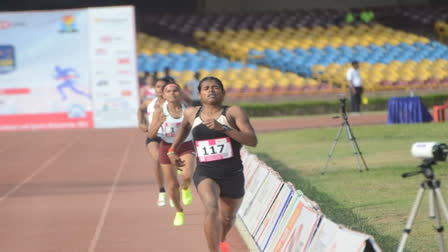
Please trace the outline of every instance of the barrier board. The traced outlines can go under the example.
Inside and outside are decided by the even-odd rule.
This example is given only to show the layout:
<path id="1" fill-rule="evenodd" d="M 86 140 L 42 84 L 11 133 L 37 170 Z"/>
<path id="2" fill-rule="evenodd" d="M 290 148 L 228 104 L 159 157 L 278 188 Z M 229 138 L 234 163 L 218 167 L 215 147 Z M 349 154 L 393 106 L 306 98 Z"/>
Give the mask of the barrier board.
<path id="1" fill-rule="evenodd" d="M 266 248 L 271 238 L 279 223 L 294 192 L 294 190 L 284 183 L 281 188 L 281 189 L 272 205 L 270 209 L 257 232 L 254 236 L 256 242 L 261 251 L 265 251 Z"/>
<path id="2" fill-rule="evenodd" d="M 254 236 L 272 205 L 275 199 L 283 184 L 281 177 L 274 170 L 270 170 L 266 178 L 258 190 L 257 194 L 255 196 L 252 201 L 251 207 L 243 213 L 242 217 L 245 221 L 246 226 L 250 234 Z"/>

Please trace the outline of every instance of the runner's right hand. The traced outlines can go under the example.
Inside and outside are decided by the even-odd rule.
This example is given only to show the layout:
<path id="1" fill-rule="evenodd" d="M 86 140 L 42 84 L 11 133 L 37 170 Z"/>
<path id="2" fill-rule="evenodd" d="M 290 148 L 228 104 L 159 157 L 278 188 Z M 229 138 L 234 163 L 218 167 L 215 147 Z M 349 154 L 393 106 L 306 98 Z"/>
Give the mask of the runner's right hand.
<path id="1" fill-rule="evenodd" d="M 172 155 L 168 155 L 168 156 L 170 160 L 171 164 L 177 167 L 181 167 L 185 166 L 185 162 L 182 160 L 180 158 L 177 154 L 170 154 Z"/>

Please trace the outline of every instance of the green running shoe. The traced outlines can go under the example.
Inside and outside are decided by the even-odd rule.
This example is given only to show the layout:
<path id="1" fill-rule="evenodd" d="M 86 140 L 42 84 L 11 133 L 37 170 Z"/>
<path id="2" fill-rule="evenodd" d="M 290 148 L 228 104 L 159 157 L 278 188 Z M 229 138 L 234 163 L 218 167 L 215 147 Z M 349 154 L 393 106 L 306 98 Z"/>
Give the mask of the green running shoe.
<path id="1" fill-rule="evenodd" d="M 186 188 L 188 189 L 182 189 L 182 201 L 185 206 L 187 206 L 191 204 L 192 202 L 192 195 L 190 189 L 191 188 Z"/>
<path id="2" fill-rule="evenodd" d="M 184 224 L 184 213 L 182 212 L 176 212 L 176 213 L 173 223 L 174 226 L 183 226 Z"/>

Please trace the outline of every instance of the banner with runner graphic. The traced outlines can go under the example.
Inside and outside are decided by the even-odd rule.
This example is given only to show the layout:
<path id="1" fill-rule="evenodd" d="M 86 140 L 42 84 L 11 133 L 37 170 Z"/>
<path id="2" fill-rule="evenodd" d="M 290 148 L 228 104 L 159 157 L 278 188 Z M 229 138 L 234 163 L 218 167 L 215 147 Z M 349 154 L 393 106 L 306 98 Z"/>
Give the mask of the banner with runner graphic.
<path id="1" fill-rule="evenodd" d="M 8 12 L 0 13 L 0 130 L 40 129 L 63 128 L 92 128 L 92 112 L 91 108 L 92 100 L 89 82 L 87 10 L 62 10 L 60 11 L 17 12 Z"/>
<path id="2" fill-rule="evenodd" d="M 120 6 L 70 10 L 19 12 L 0 12 L 0 130 L 19 130 L 63 128 L 106 128 L 137 127 L 138 90 L 137 79 L 135 39 L 135 23 L 134 8 L 130 6 Z"/>

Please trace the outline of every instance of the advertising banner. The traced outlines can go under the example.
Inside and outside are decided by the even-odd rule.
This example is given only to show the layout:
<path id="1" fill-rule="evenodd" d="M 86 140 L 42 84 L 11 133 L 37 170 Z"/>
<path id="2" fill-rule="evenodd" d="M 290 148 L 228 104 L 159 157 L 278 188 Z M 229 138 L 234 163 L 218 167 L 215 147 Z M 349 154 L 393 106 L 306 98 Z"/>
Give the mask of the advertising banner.
<path id="1" fill-rule="evenodd" d="M 95 8 L 88 8 L 89 19 L 89 36 L 90 46 L 89 50 L 94 117 L 94 124 L 95 128 L 108 128 L 137 127 L 138 91 L 137 75 L 135 29 L 135 23 L 134 8 L 131 6 L 123 6 L 119 7 Z"/>
<path id="2" fill-rule="evenodd" d="M 291 199 L 286 207 L 286 208 L 283 215 L 280 219 L 278 225 L 278 226 L 273 234 L 272 233 L 271 239 L 264 251 L 274 251 L 274 250 L 279 243 L 281 243 L 281 248 L 285 244 L 286 236 L 288 235 L 284 235 L 284 232 L 290 230 L 286 230 L 287 225 L 289 221 L 292 217 L 298 205 L 300 196 L 296 193 L 294 192 L 292 195 Z"/>
<path id="3" fill-rule="evenodd" d="M 281 189 L 271 207 L 264 220 L 254 237 L 259 248 L 263 251 L 265 250 L 269 242 L 271 237 L 276 229 L 282 216 L 283 216 L 285 210 L 294 192 L 294 190 L 290 188 L 287 184 L 283 184 Z"/>
<path id="4" fill-rule="evenodd" d="M 336 251 L 330 247 L 330 243 L 333 241 L 337 231 L 339 227 L 338 224 L 335 223 L 329 219 L 325 217 L 323 217 L 319 225 L 316 233 L 310 245 L 309 250 L 309 251 L 316 252 Z"/>
<path id="5" fill-rule="evenodd" d="M 241 204 L 241 206 L 238 212 L 244 223 L 246 224 L 245 216 L 250 207 L 252 207 L 253 200 L 259 189 L 263 183 L 267 176 L 270 168 L 266 166 L 259 166 L 255 171 L 253 176 L 248 180 L 246 180 L 246 185 L 248 185 L 246 189 L 245 195 Z"/>
<path id="6" fill-rule="evenodd" d="M 285 228 L 280 238 L 279 243 L 275 247 L 273 251 L 305 251 L 309 244 L 319 221 L 320 215 L 312 209 L 305 206 L 303 200 L 302 202 L 299 197 L 298 203 L 295 208 L 287 223 Z"/>
<path id="7" fill-rule="evenodd" d="M 283 180 L 281 178 L 277 173 L 272 170 L 271 169 L 266 178 L 254 198 L 250 208 L 245 213 L 243 217 L 246 221 L 246 227 L 253 237 L 264 219 L 267 213 L 271 207 L 275 199 L 283 184 Z"/>
<path id="8" fill-rule="evenodd" d="M 6 12 L 0 13 L 0 130 L 18 130 L 68 128 L 92 128 L 92 97 L 89 84 L 87 10 L 62 10 L 60 11 L 22 12 Z"/>

